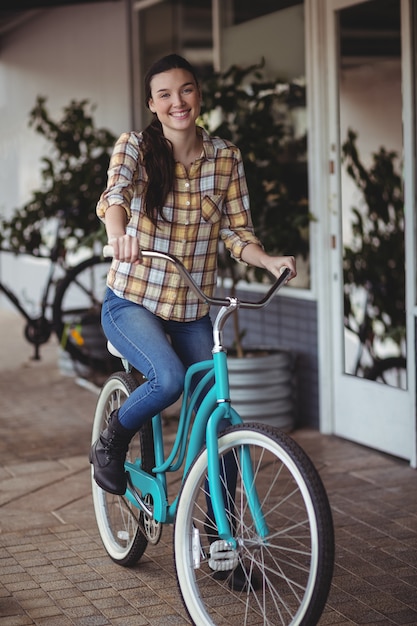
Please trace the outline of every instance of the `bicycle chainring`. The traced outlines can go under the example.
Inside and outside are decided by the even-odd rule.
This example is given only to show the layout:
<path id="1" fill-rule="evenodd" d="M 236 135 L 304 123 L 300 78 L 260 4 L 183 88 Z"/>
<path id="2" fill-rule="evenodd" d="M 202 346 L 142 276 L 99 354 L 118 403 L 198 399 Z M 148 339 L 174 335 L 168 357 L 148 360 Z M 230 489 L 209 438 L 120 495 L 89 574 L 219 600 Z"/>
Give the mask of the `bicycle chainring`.
<path id="1" fill-rule="evenodd" d="M 161 537 L 162 533 L 162 525 L 161 523 L 147 517 L 145 514 L 141 513 L 140 517 L 141 521 L 141 525 L 145 535 L 148 540 L 150 544 L 156 545 L 159 541 Z M 145 504 L 150 508 L 152 508 L 153 501 L 151 496 L 147 495 L 144 499 Z"/>
<path id="2" fill-rule="evenodd" d="M 24 332 L 25 337 L 28 342 L 35 345 L 40 345 L 46 343 L 49 339 L 51 335 L 52 330 L 50 322 L 44 317 L 41 317 L 28 321 L 25 327 Z"/>

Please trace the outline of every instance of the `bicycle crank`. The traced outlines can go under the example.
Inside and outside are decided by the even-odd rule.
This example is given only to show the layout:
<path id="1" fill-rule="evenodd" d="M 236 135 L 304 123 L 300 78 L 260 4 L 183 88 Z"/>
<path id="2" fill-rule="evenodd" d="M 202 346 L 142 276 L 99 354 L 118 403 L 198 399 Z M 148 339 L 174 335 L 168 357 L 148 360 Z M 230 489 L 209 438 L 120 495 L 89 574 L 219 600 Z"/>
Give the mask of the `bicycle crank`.
<path id="1" fill-rule="evenodd" d="M 39 317 L 39 318 L 28 321 L 25 327 L 24 331 L 25 337 L 28 342 L 36 345 L 40 345 L 47 342 L 51 335 L 51 326 L 49 322 L 43 317 Z"/>
<path id="2" fill-rule="evenodd" d="M 142 519 L 142 524 L 145 531 L 145 535 L 151 544 L 156 545 L 159 541 L 161 537 L 162 533 L 162 524 L 153 518 L 149 518 L 143 511 L 140 516 Z M 150 508 L 152 507 L 152 498 L 150 495 L 146 495 L 144 499 L 145 504 Z"/>
<path id="3" fill-rule="evenodd" d="M 52 331 L 51 325 L 45 317 L 42 316 L 35 319 L 29 319 L 24 330 L 25 339 L 34 346 L 34 353 L 33 360 L 40 360 L 39 346 L 48 342 Z"/>
<path id="4" fill-rule="evenodd" d="M 133 484 L 129 473 L 127 473 L 127 480 L 129 489 L 137 504 L 140 510 L 140 513 L 138 522 L 141 530 L 151 544 L 156 545 L 160 540 L 162 533 L 162 524 L 154 519 L 152 507 L 152 498 L 148 493 L 143 499 L 138 493 Z"/>

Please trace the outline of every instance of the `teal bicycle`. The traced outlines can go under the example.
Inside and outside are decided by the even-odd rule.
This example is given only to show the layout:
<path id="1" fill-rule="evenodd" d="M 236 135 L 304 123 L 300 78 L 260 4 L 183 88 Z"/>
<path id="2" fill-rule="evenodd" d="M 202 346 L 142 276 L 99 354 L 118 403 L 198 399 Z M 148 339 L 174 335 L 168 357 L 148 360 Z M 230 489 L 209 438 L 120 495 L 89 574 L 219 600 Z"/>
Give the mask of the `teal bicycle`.
<path id="1" fill-rule="evenodd" d="M 235 298 L 210 298 L 204 295 L 180 261 L 167 254 L 144 250 L 143 255 L 174 264 L 184 280 L 199 297 L 211 305 L 220 307 L 213 326 L 213 359 L 192 365 L 186 374 L 182 404 L 175 441 L 167 452 L 164 442 L 161 416 L 157 415 L 139 431 L 130 444 L 125 466 L 128 477 L 128 488 L 124 496 L 115 496 L 104 491 L 92 480 L 94 506 L 99 532 L 106 551 L 113 560 L 123 566 L 131 566 L 140 559 L 148 545 L 158 543 L 164 525 L 173 524 L 173 548 L 178 585 L 191 622 L 199 626 L 230 625 L 231 616 L 244 626 L 285 624 L 311 626 L 317 623 L 324 608 L 331 583 L 334 559 L 334 534 L 331 510 L 320 476 L 309 458 L 296 442 L 285 433 L 264 424 L 243 422 L 230 401 L 226 350 L 223 346 L 223 331 L 226 321 L 237 307 L 258 309 L 267 305 L 287 279 L 289 270 L 285 270 L 260 302 L 243 302 Z M 105 428 L 110 415 L 144 380 L 119 354 L 125 369 L 110 376 L 102 388 L 95 411 L 92 438 L 93 443 Z M 179 494 L 168 487 L 168 477 L 173 472 L 182 472 Z M 193 392 L 191 382 L 196 375 L 199 381 Z M 225 420 L 231 425 L 220 431 L 224 427 Z"/>

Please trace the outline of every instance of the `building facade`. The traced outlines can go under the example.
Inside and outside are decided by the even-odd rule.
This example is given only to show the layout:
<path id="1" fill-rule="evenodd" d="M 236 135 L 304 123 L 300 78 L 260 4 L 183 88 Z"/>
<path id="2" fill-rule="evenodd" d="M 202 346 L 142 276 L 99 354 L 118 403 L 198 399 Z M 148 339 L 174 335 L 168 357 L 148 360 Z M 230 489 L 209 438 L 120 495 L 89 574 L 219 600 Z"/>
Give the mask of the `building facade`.
<path id="1" fill-rule="evenodd" d="M 416 120 L 415 113 L 417 9 L 416 0 L 266 0 L 255 3 L 235 0 L 123 0 L 110 2 L 46 2 L 12 3 L 16 13 L 0 21 L 0 174 L 1 186 L 0 213 L 6 214 L 24 202 L 40 182 L 39 161 L 47 146 L 27 126 L 28 114 L 38 95 L 45 95 L 52 112 L 58 113 L 71 99 L 89 99 L 96 104 L 96 122 L 117 134 L 132 127 L 139 129 L 147 122 L 142 89 L 143 73 L 154 59 L 175 50 L 197 65 L 203 75 L 235 64 L 247 66 L 265 59 L 265 74 L 306 86 L 306 103 L 291 110 L 292 133 L 307 135 L 308 206 L 313 217 L 309 228 L 309 262 L 301 262 L 299 284 L 281 294 L 259 319 L 248 319 L 250 341 L 289 349 L 295 353 L 298 422 L 404 458 L 416 466 L 415 318 L 417 313 L 415 224 L 416 192 Z M 1 255 L 1 279 L 13 275 L 13 283 L 27 289 L 27 276 L 43 270 L 30 259 L 11 259 Z M 36 288 L 28 293 L 28 299 L 36 299 Z"/>

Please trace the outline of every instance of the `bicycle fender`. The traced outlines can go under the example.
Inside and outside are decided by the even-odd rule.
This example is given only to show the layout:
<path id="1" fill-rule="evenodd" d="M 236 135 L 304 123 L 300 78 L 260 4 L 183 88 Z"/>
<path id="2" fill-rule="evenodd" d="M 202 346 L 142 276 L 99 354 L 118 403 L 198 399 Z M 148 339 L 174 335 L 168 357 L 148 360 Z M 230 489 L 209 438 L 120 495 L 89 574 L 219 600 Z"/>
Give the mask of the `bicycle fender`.
<path id="1" fill-rule="evenodd" d="M 130 474 L 133 485 L 138 491 L 143 499 L 148 493 L 152 498 L 152 502 L 154 517 L 155 521 L 163 523 L 166 521 L 167 505 L 166 492 L 158 478 L 149 474 L 136 465 L 125 461 L 125 468 Z M 133 505 L 137 506 L 134 496 L 130 492 L 128 488 L 125 495 L 125 496 Z"/>

